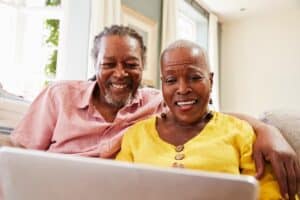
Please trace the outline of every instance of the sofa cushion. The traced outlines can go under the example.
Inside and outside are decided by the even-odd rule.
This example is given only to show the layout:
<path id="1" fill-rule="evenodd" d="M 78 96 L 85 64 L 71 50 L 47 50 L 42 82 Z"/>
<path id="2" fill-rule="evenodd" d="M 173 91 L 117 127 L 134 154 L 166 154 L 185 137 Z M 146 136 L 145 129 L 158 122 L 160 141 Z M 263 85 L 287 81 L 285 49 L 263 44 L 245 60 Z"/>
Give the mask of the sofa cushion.
<path id="1" fill-rule="evenodd" d="M 298 156 L 298 157 L 300 161 L 300 111 L 294 110 L 276 110 L 272 111 L 269 111 L 264 113 L 262 117 L 263 121 L 276 127 L 281 131 L 283 135 L 296 152 Z"/>
<path id="2" fill-rule="evenodd" d="M 9 131 L 14 128 L 23 116 L 27 110 L 30 104 L 30 102 L 25 101 L 21 100 L 13 99 L 2 97 L 0 97 L 0 123 L 1 131 L 6 132 L 4 131 Z"/>

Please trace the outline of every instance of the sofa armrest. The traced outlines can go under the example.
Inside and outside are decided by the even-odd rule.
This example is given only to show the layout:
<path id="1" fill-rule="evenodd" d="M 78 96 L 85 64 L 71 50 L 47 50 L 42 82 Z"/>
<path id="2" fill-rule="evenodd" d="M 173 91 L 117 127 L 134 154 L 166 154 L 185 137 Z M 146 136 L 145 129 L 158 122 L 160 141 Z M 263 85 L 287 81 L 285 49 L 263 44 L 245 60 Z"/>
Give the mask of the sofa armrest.
<path id="1" fill-rule="evenodd" d="M 273 111 L 269 111 L 264 113 L 262 117 L 263 121 L 276 127 L 279 129 L 285 138 L 296 152 L 299 159 L 300 161 L 300 111 L 292 110 L 275 110 Z"/>

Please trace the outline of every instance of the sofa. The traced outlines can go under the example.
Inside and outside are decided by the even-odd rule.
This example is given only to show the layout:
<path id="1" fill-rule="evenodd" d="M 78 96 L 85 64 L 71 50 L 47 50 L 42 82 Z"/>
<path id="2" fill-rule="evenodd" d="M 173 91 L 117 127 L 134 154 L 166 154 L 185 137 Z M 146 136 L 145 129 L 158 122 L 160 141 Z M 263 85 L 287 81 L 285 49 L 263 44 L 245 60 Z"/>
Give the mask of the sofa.
<path id="1" fill-rule="evenodd" d="M 280 130 L 282 134 L 296 152 L 298 156 L 300 163 L 300 110 L 271 110 L 273 111 L 268 111 L 263 113 L 261 120 L 276 127 Z"/>
<path id="2" fill-rule="evenodd" d="M 9 134 L 17 124 L 18 122 L 23 116 L 27 110 L 30 104 L 30 102 L 26 101 L 21 98 L 14 98 L 0 95 L 0 133 L 5 134 Z"/>

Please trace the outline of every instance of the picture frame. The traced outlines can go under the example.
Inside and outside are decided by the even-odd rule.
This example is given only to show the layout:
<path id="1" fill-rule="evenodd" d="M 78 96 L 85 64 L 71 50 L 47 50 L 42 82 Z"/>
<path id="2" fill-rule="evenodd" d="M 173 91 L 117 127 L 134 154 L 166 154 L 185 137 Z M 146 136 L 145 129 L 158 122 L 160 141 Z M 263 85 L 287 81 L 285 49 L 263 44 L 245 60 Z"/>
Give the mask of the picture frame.
<path id="1" fill-rule="evenodd" d="M 158 71 L 157 62 L 158 64 L 157 57 L 157 47 L 158 43 L 157 36 L 157 22 L 126 6 L 122 5 L 121 23 L 134 29 L 143 37 L 143 40 L 147 49 L 146 54 L 146 61 L 144 67 L 142 83 L 143 86 L 157 87 L 157 81 Z"/>

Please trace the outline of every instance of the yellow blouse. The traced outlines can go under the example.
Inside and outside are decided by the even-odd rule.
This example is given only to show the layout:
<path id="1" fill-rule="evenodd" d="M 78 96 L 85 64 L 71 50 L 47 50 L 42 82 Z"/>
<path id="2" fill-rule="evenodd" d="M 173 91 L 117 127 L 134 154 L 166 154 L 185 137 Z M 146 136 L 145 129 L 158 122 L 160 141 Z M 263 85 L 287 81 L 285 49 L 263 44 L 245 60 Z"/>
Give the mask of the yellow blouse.
<path id="1" fill-rule="evenodd" d="M 252 146 L 255 140 L 255 135 L 251 126 L 247 123 L 231 116 L 215 112 L 213 117 L 199 134 L 187 142 L 183 145 L 175 146 L 166 142 L 160 138 L 155 126 L 156 121 L 156 117 L 152 117 L 148 119 L 139 122 L 128 129 L 123 137 L 121 150 L 115 159 L 125 161 L 148 164 L 165 167 L 182 167 L 190 169 L 229 173 L 234 174 L 255 175 L 255 166 L 252 157 Z M 281 199 L 278 184 L 268 169 L 260 183 L 260 199 L 276 200 Z"/>

